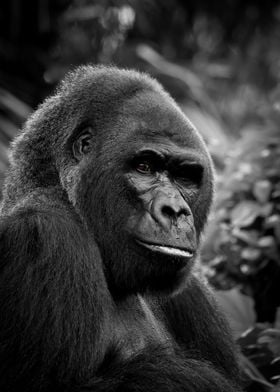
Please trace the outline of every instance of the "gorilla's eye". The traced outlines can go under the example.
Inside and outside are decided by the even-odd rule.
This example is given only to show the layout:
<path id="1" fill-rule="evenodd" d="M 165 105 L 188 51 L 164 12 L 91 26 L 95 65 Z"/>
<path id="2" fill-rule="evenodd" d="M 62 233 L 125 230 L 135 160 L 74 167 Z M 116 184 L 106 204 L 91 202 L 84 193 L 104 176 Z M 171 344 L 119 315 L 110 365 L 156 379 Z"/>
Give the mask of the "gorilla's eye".
<path id="1" fill-rule="evenodd" d="M 197 185 L 195 186 L 199 186 L 202 180 L 203 174 L 203 168 L 204 167 L 199 164 L 189 162 L 191 163 L 184 163 L 175 169 L 174 173 L 173 173 L 176 179 L 186 183 L 191 183 Z"/>
<path id="2" fill-rule="evenodd" d="M 154 171 L 150 163 L 146 161 L 141 162 L 137 163 L 135 168 L 139 173 L 146 174 L 150 174 Z"/>
<path id="3" fill-rule="evenodd" d="M 147 174 L 145 175 L 153 174 L 161 170 L 163 163 L 163 157 L 158 154 L 158 153 L 154 151 L 149 149 L 144 149 L 146 150 L 141 150 L 135 154 L 132 158 L 130 162 L 130 167 L 138 172 L 142 174 Z"/>

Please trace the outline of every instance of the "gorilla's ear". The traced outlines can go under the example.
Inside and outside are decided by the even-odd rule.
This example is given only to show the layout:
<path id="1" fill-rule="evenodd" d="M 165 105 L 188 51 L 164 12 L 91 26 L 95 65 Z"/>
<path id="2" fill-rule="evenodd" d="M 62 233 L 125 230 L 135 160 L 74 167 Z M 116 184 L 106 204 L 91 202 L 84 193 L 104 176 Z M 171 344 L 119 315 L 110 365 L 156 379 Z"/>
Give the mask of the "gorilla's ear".
<path id="1" fill-rule="evenodd" d="M 93 136 L 93 131 L 92 127 L 88 126 L 89 127 L 84 128 L 75 139 L 72 145 L 72 149 L 73 153 L 74 156 L 77 161 L 81 161 L 85 155 L 86 155 L 91 152 L 92 148 Z"/>

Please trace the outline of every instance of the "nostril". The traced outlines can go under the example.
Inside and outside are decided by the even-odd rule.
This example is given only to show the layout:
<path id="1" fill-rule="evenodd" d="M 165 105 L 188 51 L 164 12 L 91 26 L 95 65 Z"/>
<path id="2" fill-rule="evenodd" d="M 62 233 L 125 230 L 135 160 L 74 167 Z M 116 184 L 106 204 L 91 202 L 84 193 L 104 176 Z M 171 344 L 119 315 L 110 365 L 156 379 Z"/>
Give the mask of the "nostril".
<path id="1" fill-rule="evenodd" d="M 163 206 L 161 210 L 162 215 L 166 216 L 165 217 L 171 218 L 175 219 L 174 218 L 178 219 L 180 217 L 182 218 L 187 216 L 188 214 L 188 213 L 187 209 L 183 208 L 178 208 L 178 211 L 174 208 L 170 206 Z"/>
<path id="2" fill-rule="evenodd" d="M 161 210 L 162 214 L 168 217 L 170 217 L 174 218 L 176 215 L 176 213 L 172 207 L 168 206 L 163 206 Z"/>

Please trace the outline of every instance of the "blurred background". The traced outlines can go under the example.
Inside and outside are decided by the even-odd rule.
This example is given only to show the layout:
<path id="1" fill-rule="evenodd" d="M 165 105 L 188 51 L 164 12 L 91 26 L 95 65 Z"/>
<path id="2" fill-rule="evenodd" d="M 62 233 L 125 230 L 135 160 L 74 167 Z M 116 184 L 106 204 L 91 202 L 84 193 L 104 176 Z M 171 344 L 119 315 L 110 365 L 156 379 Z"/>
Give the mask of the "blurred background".
<path id="1" fill-rule="evenodd" d="M 280 3 L 275 0 L 218 0 L 211 2 L 204 0 L 35 0 L 11 0 L 0 2 L 0 195 L 5 171 L 8 166 L 8 147 L 29 114 L 54 88 L 67 71 L 77 65 L 87 63 L 115 64 L 148 72 L 159 80 L 177 101 L 203 135 L 211 152 L 216 166 L 217 188 L 215 204 L 207 230 L 201 259 L 203 271 L 217 291 L 217 298 L 225 310 L 241 349 L 240 358 L 246 379 L 248 392 L 280 391 L 280 153 Z"/>

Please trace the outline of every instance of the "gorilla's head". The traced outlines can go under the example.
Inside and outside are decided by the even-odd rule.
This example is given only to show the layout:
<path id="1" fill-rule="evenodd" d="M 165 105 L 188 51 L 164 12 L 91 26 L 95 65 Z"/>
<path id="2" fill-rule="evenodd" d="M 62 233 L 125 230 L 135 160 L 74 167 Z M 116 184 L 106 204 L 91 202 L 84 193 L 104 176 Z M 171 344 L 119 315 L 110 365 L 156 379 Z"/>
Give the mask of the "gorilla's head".
<path id="1" fill-rule="evenodd" d="M 168 292 L 178 287 L 184 280 L 197 254 L 200 235 L 206 221 L 212 198 L 212 163 L 203 141 L 194 127 L 171 98 L 158 83 L 146 75 L 132 71 L 89 66 L 80 68 L 67 76 L 53 97 L 46 101 L 27 124 L 30 130 L 28 141 L 25 134 L 25 143 L 37 137 L 36 128 L 46 129 L 36 149 L 31 142 L 34 157 L 26 157 L 26 161 L 36 160 L 41 162 L 41 170 L 30 174 L 30 180 L 36 178 L 38 186 L 62 187 L 71 203 L 96 241 L 100 251 L 108 284 L 112 292 L 121 295 L 126 293 L 152 291 Z M 16 150 L 20 153 L 21 140 Z"/>

